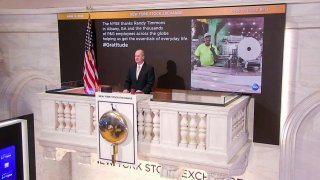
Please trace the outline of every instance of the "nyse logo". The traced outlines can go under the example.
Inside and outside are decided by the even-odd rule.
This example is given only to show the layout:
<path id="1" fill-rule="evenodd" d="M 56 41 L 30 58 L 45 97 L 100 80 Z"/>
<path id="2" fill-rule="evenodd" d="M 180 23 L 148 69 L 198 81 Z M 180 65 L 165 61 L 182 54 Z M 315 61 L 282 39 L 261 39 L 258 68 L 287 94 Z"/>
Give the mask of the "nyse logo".
<path id="1" fill-rule="evenodd" d="M 252 84 L 251 88 L 253 88 L 251 89 L 255 91 L 258 90 L 260 88 L 258 84 L 257 83 L 253 83 L 255 84 Z"/>

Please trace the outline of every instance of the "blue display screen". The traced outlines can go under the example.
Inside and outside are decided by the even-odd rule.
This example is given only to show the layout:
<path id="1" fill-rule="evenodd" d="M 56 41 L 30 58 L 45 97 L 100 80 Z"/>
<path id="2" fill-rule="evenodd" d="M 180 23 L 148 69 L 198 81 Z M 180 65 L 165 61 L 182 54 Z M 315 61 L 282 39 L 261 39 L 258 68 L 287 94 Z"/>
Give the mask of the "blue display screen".
<path id="1" fill-rule="evenodd" d="M 0 149 L 0 176 L 1 180 L 16 180 L 16 163 L 15 158 L 16 160 L 15 153 L 15 146 L 13 145 Z"/>

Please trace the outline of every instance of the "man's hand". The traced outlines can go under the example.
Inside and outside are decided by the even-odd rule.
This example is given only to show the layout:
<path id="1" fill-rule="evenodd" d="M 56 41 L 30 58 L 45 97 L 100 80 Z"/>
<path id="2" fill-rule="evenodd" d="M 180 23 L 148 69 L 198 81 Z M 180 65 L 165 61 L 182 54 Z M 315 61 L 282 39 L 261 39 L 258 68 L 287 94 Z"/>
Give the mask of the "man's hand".
<path id="1" fill-rule="evenodd" d="M 129 92 L 126 88 L 125 90 L 124 88 L 123 93 L 129 93 Z"/>
<path id="2" fill-rule="evenodd" d="M 143 93 L 143 91 L 139 90 L 137 90 L 136 93 Z"/>

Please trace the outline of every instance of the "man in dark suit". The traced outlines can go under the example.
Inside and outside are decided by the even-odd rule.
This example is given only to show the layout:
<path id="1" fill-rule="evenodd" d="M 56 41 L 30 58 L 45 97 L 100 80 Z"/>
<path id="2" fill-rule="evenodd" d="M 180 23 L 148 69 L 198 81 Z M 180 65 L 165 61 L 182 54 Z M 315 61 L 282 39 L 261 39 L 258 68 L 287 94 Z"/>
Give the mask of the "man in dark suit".
<path id="1" fill-rule="evenodd" d="M 135 60 L 136 64 L 130 67 L 125 81 L 125 84 L 123 92 L 126 93 L 130 93 L 128 92 L 135 93 L 143 93 L 148 94 L 151 92 L 155 79 L 154 68 L 146 63 L 144 60 L 145 56 L 144 57 L 144 52 L 142 49 L 138 49 L 135 53 Z"/>

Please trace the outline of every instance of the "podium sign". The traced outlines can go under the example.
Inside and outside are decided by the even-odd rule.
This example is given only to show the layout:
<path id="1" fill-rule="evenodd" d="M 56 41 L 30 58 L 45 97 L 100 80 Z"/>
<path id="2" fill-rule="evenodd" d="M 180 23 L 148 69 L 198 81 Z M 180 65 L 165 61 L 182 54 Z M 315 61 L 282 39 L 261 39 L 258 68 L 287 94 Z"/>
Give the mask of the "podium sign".
<path id="1" fill-rule="evenodd" d="M 101 134 L 98 129 L 98 156 L 100 162 L 105 162 L 112 163 L 112 155 L 114 154 L 115 158 L 115 162 L 133 165 L 137 165 L 137 100 L 144 99 L 142 98 L 150 97 L 150 95 L 136 95 L 121 93 L 108 93 L 96 92 L 96 111 L 98 119 L 98 123 L 97 128 L 99 128 L 99 122 L 101 122 L 101 118 L 104 118 L 110 114 L 110 112 L 116 112 L 117 115 L 126 120 L 127 128 L 127 136 L 125 140 L 117 145 L 117 153 L 115 154 L 114 149 L 114 145 L 112 142 L 108 142 Z M 112 127 L 111 125 L 108 125 L 107 129 L 115 129 L 112 133 L 116 136 L 117 131 L 116 127 Z M 111 118 L 115 119 L 114 117 Z"/>

